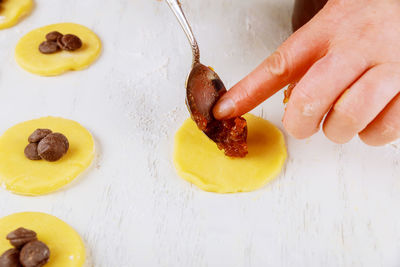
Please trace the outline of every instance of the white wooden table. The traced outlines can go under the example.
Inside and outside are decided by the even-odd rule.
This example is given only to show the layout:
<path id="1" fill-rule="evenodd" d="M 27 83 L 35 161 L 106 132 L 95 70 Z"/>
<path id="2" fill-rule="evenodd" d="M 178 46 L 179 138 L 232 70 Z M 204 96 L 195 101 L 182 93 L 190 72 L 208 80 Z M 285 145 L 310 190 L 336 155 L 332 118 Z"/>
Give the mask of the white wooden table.
<path id="1" fill-rule="evenodd" d="M 395 144 L 382 148 L 365 147 L 358 139 L 346 145 L 336 145 L 329 142 L 320 134 L 302 142 L 287 137 L 289 157 L 285 170 L 277 180 L 256 192 L 230 195 L 218 195 L 201 191 L 178 177 L 171 162 L 174 133 L 188 115 L 184 105 L 184 81 L 191 62 L 190 50 L 183 33 L 165 3 L 154 0 L 39 0 L 33 13 L 16 27 L 0 32 L 0 132 L 21 121 L 48 115 L 61 116 L 79 121 L 93 133 L 96 139 L 97 157 L 93 166 L 83 177 L 64 190 L 44 197 L 20 197 L 0 189 L 0 216 L 21 211 L 43 211 L 57 216 L 69 223 L 84 237 L 89 254 L 89 266 L 216 266 L 400 266 L 400 149 Z M 276 48 L 290 33 L 291 0 L 182 0 L 183 5 L 200 43 L 203 62 L 214 67 L 228 86 L 233 85 Z M 51 78 L 35 76 L 19 68 L 13 58 L 14 46 L 23 34 L 35 28 L 48 24 L 68 21 L 80 23 L 93 29 L 102 39 L 105 48 L 99 60 L 89 69 Z M 278 93 L 253 112 L 282 127 L 280 120 L 283 114 L 282 93 Z"/>

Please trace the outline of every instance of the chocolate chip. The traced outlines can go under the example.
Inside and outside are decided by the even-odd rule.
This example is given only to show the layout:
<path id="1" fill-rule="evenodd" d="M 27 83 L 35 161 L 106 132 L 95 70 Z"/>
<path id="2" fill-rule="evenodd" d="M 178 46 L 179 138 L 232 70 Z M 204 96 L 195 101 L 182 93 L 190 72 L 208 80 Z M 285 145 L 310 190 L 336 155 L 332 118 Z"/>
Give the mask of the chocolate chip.
<path id="1" fill-rule="evenodd" d="M 63 135 L 59 133 L 53 133 L 48 135 L 39 142 L 38 147 L 38 153 L 41 158 L 47 161 L 49 161 L 53 162 L 58 160 L 68 151 L 69 145 L 68 139 Z"/>
<path id="2" fill-rule="evenodd" d="M 37 235 L 34 231 L 20 227 L 7 235 L 6 239 L 9 240 L 12 245 L 18 249 L 22 247 L 26 244 L 32 241 L 37 240 Z"/>
<path id="3" fill-rule="evenodd" d="M 13 248 L 6 251 L 0 256 L 0 267 L 22 267 L 19 260 L 20 253 L 18 249 Z"/>
<path id="4" fill-rule="evenodd" d="M 50 255 L 50 251 L 46 244 L 42 242 L 35 240 L 37 241 L 32 241 L 28 243 L 21 249 L 20 254 L 20 259 L 19 257 L 21 264 L 25 267 L 39 267 L 44 265 L 48 262 Z"/>
<path id="5" fill-rule="evenodd" d="M 39 51 L 43 54 L 51 54 L 57 52 L 59 49 L 59 47 L 57 43 L 52 41 L 43 41 L 39 46 Z"/>
<path id="6" fill-rule="evenodd" d="M 54 134 L 59 135 L 59 138 L 63 140 L 64 144 L 66 149 L 65 148 L 65 153 L 68 151 L 69 147 L 69 142 L 66 136 L 60 133 L 56 133 Z"/>
<path id="7" fill-rule="evenodd" d="M 75 35 L 71 34 L 67 34 L 57 40 L 58 46 L 62 49 L 69 51 L 73 51 L 78 49 L 82 47 L 82 42 L 80 38 Z"/>
<path id="8" fill-rule="evenodd" d="M 47 41 L 56 42 L 58 42 L 56 41 L 64 35 L 57 31 L 53 31 L 49 33 L 48 33 L 45 37 Z"/>
<path id="9" fill-rule="evenodd" d="M 65 146 L 65 154 L 68 151 L 69 147 L 69 142 L 66 136 L 60 133 L 53 133 L 53 137 L 54 136 L 63 142 Z"/>
<path id="10" fill-rule="evenodd" d="M 52 132 L 51 130 L 47 129 L 37 129 L 29 136 L 28 141 L 31 143 L 38 143 L 40 141 L 49 134 L 53 133 Z"/>
<path id="11" fill-rule="evenodd" d="M 38 144 L 36 143 L 31 143 L 27 145 L 24 151 L 25 156 L 29 159 L 32 160 L 39 160 L 43 159 L 39 156 L 38 151 Z"/>

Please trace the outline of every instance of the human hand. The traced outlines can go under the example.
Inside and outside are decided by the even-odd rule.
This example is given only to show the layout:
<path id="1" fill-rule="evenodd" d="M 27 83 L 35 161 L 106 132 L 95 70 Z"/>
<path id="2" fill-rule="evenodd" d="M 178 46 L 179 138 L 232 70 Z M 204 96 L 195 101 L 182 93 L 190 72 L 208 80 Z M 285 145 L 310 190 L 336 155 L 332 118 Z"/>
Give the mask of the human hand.
<path id="1" fill-rule="evenodd" d="M 297 82 L 291 94 L 283 120 L 284 127 L 293 136 L 299 139 L 309 137 L 318 131 L 323 120 L 323 131 L 328 138 L 337 143 L 346 143 L 358 134 L 365 144 L 377 146 L 386 144 L 400 138 L 400 1 L 396 0 L 330 0 L 322 10 L 309 22 L 291 36 L 269 57 L 221 98 L 214 109 L 214 114 L 217 119 L 233 117 L 248 112 L 288 84 Z"/>

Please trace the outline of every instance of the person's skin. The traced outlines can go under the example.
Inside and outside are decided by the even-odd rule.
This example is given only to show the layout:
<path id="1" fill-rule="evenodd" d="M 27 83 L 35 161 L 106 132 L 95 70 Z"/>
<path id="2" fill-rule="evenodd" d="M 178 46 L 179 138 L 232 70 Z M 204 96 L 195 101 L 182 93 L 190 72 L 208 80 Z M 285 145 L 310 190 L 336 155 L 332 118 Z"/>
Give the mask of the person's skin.
<path id="1" fill-rule="evenodd" d="M 358 134 L 363 142 L 369 145 L 377 146 L 386 144 L 400 138 L 400 0 L 329 0 L 325 7 L 309 22 L 291 36 L 269 57 L 252 72 L 224 95 L 214 108 L 214 115 L 218 120 L 238 116 L 248 112 L 288 84 L 297 83 L 292 92 L 283 119 L 284 128 L 295 138 L 306 138 L 319 131 L 320 124 L 323 124 L 323 131 L 330 140 L 337 143 L 346 143 Z"/>

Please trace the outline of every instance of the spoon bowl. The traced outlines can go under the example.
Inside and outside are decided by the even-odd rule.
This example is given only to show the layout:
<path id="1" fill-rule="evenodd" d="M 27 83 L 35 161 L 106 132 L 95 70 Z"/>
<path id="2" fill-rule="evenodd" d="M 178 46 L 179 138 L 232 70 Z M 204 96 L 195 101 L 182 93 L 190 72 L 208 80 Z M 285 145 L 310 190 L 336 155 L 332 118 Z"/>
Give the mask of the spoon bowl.
<path id="1" fill-rule="evenodd" d="M 222 81 L 214 70 L 200 63 L 196 63 L 193 67 L 188 77 L 186 84 L 186 101 L 187 107 L 192 117 L 199 126 L 201 130 L 205 131 L 206 123 L 210 123 L 214 118 L 212 111 L 213 107 L 219 99 L 226 91 L 226 89 Z"/>

